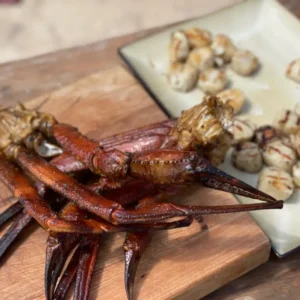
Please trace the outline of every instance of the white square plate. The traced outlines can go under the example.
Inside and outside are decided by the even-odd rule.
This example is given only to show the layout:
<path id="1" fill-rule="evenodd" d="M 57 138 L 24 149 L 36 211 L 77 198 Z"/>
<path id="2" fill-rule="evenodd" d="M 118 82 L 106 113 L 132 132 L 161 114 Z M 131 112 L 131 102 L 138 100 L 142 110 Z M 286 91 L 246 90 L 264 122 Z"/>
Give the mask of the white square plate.
<path id="1" fill-rule="evenodd" d="M 277 112 L 284 108 L 292 109 L 296 103 L 300 101 L 300 85 L 286 78 L 285 73 L 288 64 L 294 59 L 300 57 L 300 22 L 275 0 L 246 0 L 239 4 L 206 16 L 170 27 L 157 34 L 152 35 L 137 41 L 120 49 L 119 53 L 148 91 L 169 116 L 178 117 L 182 111 L 191 107 L 201 102 L 203 94 L 198 88 L 186 94 L 174 91 L 167 82 L 165 75 L 168 67 L 168 45 L 171 33 L 178 29 L 184 29 L 192 27 L 198 27 L 210 30 L 213 34 L 222 33 L 229 35 L 238 47 L 248 49 L 254 52 L 260 59 L 262 66 L 259 72 L 255 76 L 243 78 L 228 70 L 227 74 L 234 87 L 243 90 L 247 98 L 247 102 L 240 116 L 251 120 L 258 125 L 272 124 Z M 300 246 L 300 189 L 297 189 L 292 198 L 286 202 L 283 210 L 251 212 L 251 214 L 268 236 L 277 255 L 282 256 Z M 230 174 L 237 177 L 254 186 L 257 184 L 258 176 L 246 174 L 235 169 L 228 158 L 221 168 Z M 243 203 L 251 201 L 243 197 L 238 197 L 239 201 Z"/>

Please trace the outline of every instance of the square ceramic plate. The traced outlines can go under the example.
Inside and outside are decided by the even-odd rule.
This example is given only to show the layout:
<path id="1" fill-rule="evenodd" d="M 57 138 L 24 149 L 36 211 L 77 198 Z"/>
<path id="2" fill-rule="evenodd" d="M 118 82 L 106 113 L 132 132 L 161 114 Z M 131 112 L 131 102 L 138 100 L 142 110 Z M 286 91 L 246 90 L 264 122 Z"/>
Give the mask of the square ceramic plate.
<path id="1" fill-rule="evenodd" d="M 240 116 L 252 120 L 258 125 L 271 124 L 277 112 L 284 108 L 293 108 L 296 102 L 300 100 L 300 85 L 286 78 L 285 73 L 286 68 L 290 61 L 300 56 L 299 50 L 300 46 L 300 22 L 275 0 L 247 0 L 236 5 L 209 15 L 173 26 L 157 34 L 152 35 L 137 41 L 120 49 L 119 53 L 148 91 L 169 116 L 178 117 L 182 111 L 191 107 L 201 102 L 203 94 L 198 88 L 186 94 L 174 91 L 168 84 L 165 76 L 168 66 L 168 45 L 171 33 L 176 30 L 194 27 L 209 29 L 213 34 L 222 33 L 229 35 L 238 47 L 248 49 L 254 52 L 260 59 L 262 66 L 259 72 L 255 76 L 243 78 L 228 70 L 228 75 L 233 87 L 243 90 L 247 98 L 247 101 Z M 282 256 L 300 246 L 300 189 L 297 189 L 292 198 L 287 201 L 283 210 L 253 212 L 251 214 L 265 232 L 270 238 L 273 248 L 278 255 Z M 221 168 L 255 187 L 259 176 L 247 174 L 234 169 L 228 158 Z M 249 202 L 248 198 L 238 197 L 239 201 L 243 203 Z"/>

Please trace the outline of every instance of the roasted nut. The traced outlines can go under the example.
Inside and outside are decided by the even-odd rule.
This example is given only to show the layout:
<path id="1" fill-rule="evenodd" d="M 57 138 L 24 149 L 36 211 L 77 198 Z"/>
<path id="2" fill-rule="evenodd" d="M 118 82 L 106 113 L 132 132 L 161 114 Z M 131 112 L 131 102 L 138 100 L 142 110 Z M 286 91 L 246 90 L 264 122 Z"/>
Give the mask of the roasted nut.
<path id="1" fill-rule="evenodd" d="M 256 143 L 262 148 L 268 143 L 275 140 L 281 139 L 283 136 L 282 132 L 275 128 L 269 125 L 265 125 L 267 126 L 262 126 L 255 130 L 254 137 L 254 142 Z"/>
<path id="2" fill-rule="evenodd" d="M 206 70 L 201 73 L 198 81 L 198 85 L 201 90 L 206 93 L 211 94 L 215 94 L 225 89 L 225 88 L 228 83 L 227 76 L 226 78 L 225 72 L 215 69 L 211 68 Z"/>
<path id="3" fill-rule="evenodd" d="M 244 142 L 239 144 L 235 145 L 234 149 L 232 153 L 232 162 L 235 167 L 240 170 L 245 171 L 249 173 L 255 173 L 259 172 L 262 168 L 263 164 L 262 156 L 259 148 L 258 145 L 252 142 Z"/>
<path id="4" fill-rule="evenodd" d="M 266 165 L 271 166 L 277 167 L 287 172 L 291 173 L 293 165 L 295 165 L 297 160 L 295 151 L 288 145 L 286 144 L 281 140 L 276 140 L 266 144 L 264 148 L 262 153 L 264 161 Z"/>
<path id="5" fill-rule="evenodd" d="M 283 133 L 288 134 L 292 134 L 297 133 L 300 129 L 300 116 L 299 116 L 294 112 L 290 110 L 282 110 L 275 119 L 274 122 L 274 126 L 282 131 Z"/>
<path id="6" fill-rule="evenodd" d="M 169 57 L 171 62 L 178 62 L 186 60 L 188 56 L 189 52 L 189 43 L 187 37 L 183 31 L 176 31 L 178 32 L 174 32 L 171 36 L 171 41 L 169 45 Z"/>
<path id="7" fill-rule="evenodd" d="M 217 98 L 218 96 L 222 102 L 231 106 L 232 108 L 233 106 L 234 114 L 235 114 L 239 113 L 244 103 L 245 99 L 245 97 L 242 91 L 237 89 L 227 89 L 217 94 Z"/>
<path id="8" fill-rule="evenodd" d="M 198 28 L 191 28 L 189 29 L 184 31 L 188 39 L 190 47 L 193 48 L 197 48 L 209 46 L 211 43 L 212 38 L 210 32 L 206 30 Z"/>
<path id="9" fill-rule="evenodd" d="M 229 37 L 223 34 L 218 34 L 220 35 L 216 35 L 211 46 L 214 52 L 214 53 L 217 57 L 221 57 L 226 63 L 230 62 L 236 50 L 236 48 Z"/>
<path id="10" fill-rule="evenodd" d="M 290 79 L 294 80 L 295 82 L 300 83 L 300 59 L 297 59 L 293 61 L 288 65 L 288 67 L 286 71 L 286 76 Z"/>
<path id="11" fill-rule="evenodd" d="M 178 63 L 176 63 L 171 64 L 171 65 L 168 72 L 168 80 L 173 89 L 183 92 L 187 92 L 194 88 L 196 84 L 198 76 L 198 70 L 194 67 L 190 65 L 176 62 Z"/>
<path id="12" fill-rule="evenodd" d="M 299 187 L 300 187 L 300 161 L 298 161 L 297 164 L 294 165 L 292 170 L 293 180 L 296 186 Z"/>
<path id="13" fill-rule="evenodd" d="M 232 58 L 231 66 L 234 71 L 238 74 L 244 76 L 248 76 L 252 74 L 258 69 L 259 65 L 259 61 L 257 57 L 251 52 L 247 50 L 236 50 Z"/>
<path id="14" fill-rule="evenodd" d="M 208 47 L 205 47 L 201 48 L 196 48 L 192 50 L 189 54 L 187 62 L 198 69 L 199 71 L 203 71 L 207 69 L 212 68 L 214 63 L 214 58 L 213 51 Z"/>
<path id="15" fill-rule="evenodd" d="M 294 184 L 291 176 L 286 172 L 278 168 L 274 167 L 267 167 L 261 172 L 260 177 L 258 183 L 258 189 L 265 193 L 270 195 L 278 200 L 285 200 L 289 199 L 292 195 L 294 191 Z"/>
<path id="16" fill-rule="evenodd" d="M 233 135 L 235 144 L 236 143 L 240 143 L 246 141 L 248 141 L 252 139 L 254 135 L 255 125 L 251 122 L 249 120 L 245 120 L 235 119 L 234 120 L 230 129 L 229 130 Z"/>

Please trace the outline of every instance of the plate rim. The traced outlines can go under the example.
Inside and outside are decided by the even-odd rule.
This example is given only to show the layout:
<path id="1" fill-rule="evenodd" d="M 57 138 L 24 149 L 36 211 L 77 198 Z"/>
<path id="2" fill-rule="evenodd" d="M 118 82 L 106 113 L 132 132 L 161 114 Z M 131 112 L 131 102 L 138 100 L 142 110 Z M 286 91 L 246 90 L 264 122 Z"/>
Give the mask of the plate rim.
<path id="1" fill-rule="evenodd" d="M 124 61 L 134 76 L 139 82 L 149 95 L 151 98 L 157 105 L 161 111 L 165 114 L 168 119 L 172 119 L 173 118 L 166 108 L 156 95 L 154 93 L 151 89 L 147 83 L 143 78 L 137 71 L 126 56 L 120 51 L 124 48 L 119 48 L 118 51 L 118 53 L 120 56 Z"/>

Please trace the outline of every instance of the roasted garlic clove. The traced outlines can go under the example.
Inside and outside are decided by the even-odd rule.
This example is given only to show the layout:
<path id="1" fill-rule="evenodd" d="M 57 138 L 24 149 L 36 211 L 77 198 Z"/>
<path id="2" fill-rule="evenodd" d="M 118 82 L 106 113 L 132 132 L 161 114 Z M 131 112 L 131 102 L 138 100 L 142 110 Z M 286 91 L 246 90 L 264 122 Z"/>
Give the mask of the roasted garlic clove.
<path id="1" fill-rule="evenodd" d="M 255 129 L 255 126 L 251 121 L 247 120 L 234 119 L 234 120 L 230 129 L 229 130 L 233 135 L 234 142 L 236 143 L 240 143 L 242 142 L 251 140 L 253 138 Z"/>
<path id="2" fill-rule="evenodd" d="M 298 161 L 297 164 L 294 165 L 292 171 L 293 180 L 296 186 L 299 187 L 300 187 L 300 161 Z"/>
<path id="3" fill-rule="evenodd" d="M 289 79 L 293 80 L 298 83 L 300 83 L 300 58 L 293 61 L 289 64 L 287 69 L 286 71 L 286 75 Z"/>
<path id="4" fill-rule="evenodd" d="M 258 183 L 258 189 L 272 196 L 278 200 L 285 200 L 289 199 L 292 195 L 294 191 L 294 185 L 292 177 L 286 172 L 278 168 L 274 167 L 267 167 L 261 172 Z"/>
<path id="5" fill-rule="evenodd" d="M 282 110 L 275 119 L 274 122 L 274 127 L 280 129 L 283 133 L 288 134 L 292 134 L 297 133 L 300 129 L 300 116 L 297 115 L 294 111 L 288 110 Z"/>
<path id="6" fill-rule="evenodd" d="M 288 145 L 286 144 L 281 140 L 277 140 L 267 143 L 264 148 L 262 153 L 264 161 L 266 165 L 271 166 L 277 167 L 287 172 L 291 173 L 293 165 L 295 165 L 297 160 L 295 151 Z"/>
<path id="7" fill-rule="evenodd" d="M 249 76 L 253 74 L 254 72 L 258 70 L 259 66 L 259 61 L 257 57 L 251 52 L 247 50 L 241 50 L 242 49 L 235 51 L 235 52 L 232 58 L 231 65 L 232 69 L 238 74 L 244 76 Z"/>
<path id="8" fill-rule="evenodd" d="M 255 173 L 259 172 L 262 168 L 263 164 L 263 161 L 260 149 L 259 149 L 258 145 L 252 142 L 245 142 L 235 145 L 234 149 L 232 153 L 232 162 L 235 167 L 240 170 L 245 171 L 249 173 Z"/>
<path id="9" fill-rule="evenodd" d="M 227 89 L 217 94 L 217 95 L 224 104 L 227 104 L 233 107 L 234 113 L 235 114 L 239 113 L 245 101 L 245 97 L 242 91 L 238 89 Z"/>
<path id="10" fill-rule="evenodd" d="M 176 62 L 176 63 L 171 64 L 171 65 L 168 72 L 168 80 L 173 89 L 174 89 L 181 92 L 187 92 L 194 88 L 196 84 L 198 76 L 198 70 L 194 67 L 188 64 L 185 64 Z"/>
<path id="11" fill-rule="evenodd" d="M 236 50 L 236 48 L 229 37 L 223 34 L 219 34 L 214 37 L 211 47 L 213 49 L 214 53 L 217 57 L 221 57 L 226 63 L 230 62 Z"/>
<path id="12" fill-rule="evenodd" d="M 190 50 L 188 39 L 186 35 L 183 31 L 176 31 L 178 32 L 174 32 L 171 36 L 171 40 L 169 46 L 169 57 L 171 62 L 176 62 L 185 61 L 187 58 L 189 54 L 189 48 Z"/>
<path id="13" fill-rule="evenodd" d="M 219 70 L 211 68 L 206 70 L 201 73 L 198 81 L 198 85 L 201 90 L 206 93 L 211 94 L 215 94 L 225 89 L 226 85 L 228 84 L 228 80 L 226 76 L 224 71 Z"/>
<path id="14" fill-rule="evenodd" d="M 283 133 L 279 130 L 269 125 L 264 125 L 266 126 L 262 126 L 255 130 L 254 137 L 254 142 L 256 143 L 262 148 L 268 143 L 272 141 L 280 139 L 283 137 Z"/>
<path id="15" fill-rule="evenodd" d="M 188 39 L 190 47 L 192 48 L 196 48 L 205 47 L 210 45 L 212 40 L 212 36 L 210 32 L 206 30 L 198 28 L 191 28 L 189 29 L 184 31 Z"/>
<path id="16" fill-rule="evenodd" d="M 205 47 L 201 48 L 196 48 L 192 50 L 189 54 L 187 62 L 198 69 L 199 71 L 203 71 L 207 69 L 212 68 L 214 63 L 214 55 L 212 50 L 208 47 Z"/>

